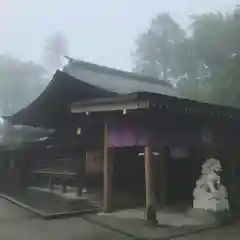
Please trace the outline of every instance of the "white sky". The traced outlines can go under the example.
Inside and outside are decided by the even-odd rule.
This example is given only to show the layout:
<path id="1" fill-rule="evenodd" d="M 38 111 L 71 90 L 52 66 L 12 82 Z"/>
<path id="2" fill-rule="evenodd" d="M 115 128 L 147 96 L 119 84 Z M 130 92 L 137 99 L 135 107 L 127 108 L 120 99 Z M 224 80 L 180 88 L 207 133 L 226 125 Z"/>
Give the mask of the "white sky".
<path id="1" fill-rule="evenodd" d="M 163 12 L 169 12 L 182 26 L 186 27 L 189 23 L 188 17 L 190 14 L 214 11 L 231 11 L 236 4 L 240 4 L 240 0 L 133 0 L 29 0 L 0 0 L 0 53 L 9 53 L 24 60 L 32 60 L 39 62 L 41 58 L 44 45 L 46 38 L 57 31 L 64 32 L 68 39 L 70 50 L 70 56 L 83 60 L 120 69 L 131 70 L 132 65 L 131 54 L 135 47 L 134 41 L 140 33 L 147 29 L 151 19 L 155 14 Z"/>

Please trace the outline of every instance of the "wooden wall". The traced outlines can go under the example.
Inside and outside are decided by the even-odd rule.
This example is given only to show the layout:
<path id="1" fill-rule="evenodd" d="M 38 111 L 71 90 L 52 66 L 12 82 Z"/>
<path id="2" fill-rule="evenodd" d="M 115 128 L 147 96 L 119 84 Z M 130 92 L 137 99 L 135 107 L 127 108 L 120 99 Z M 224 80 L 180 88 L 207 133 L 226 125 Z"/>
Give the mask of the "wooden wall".
<path id="1" fill-rule="evenodd" d="M 96 174 L 103 173 L 103 152 L 99 151 L 88 151 L 86 154 L 86 161 L 85 170 L 86 174 Z"/>

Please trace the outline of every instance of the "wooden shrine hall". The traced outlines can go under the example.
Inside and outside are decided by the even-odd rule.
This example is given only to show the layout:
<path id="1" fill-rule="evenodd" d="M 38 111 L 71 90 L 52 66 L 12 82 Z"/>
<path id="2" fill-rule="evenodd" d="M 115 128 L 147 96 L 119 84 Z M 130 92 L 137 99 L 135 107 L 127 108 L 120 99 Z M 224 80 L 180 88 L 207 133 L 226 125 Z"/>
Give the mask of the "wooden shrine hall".
<path id="1" fill-rule="evenodd" d="M 209 157 L 219 158 L 224 169 L 223 174 L 224 183 L 227 187 L 231 209 L 239 208 L 238 194 L 240 181 L 238 172 L 239 166 L 240 110 L 229 107 L 208 104 L 181 98 L 176 91 L 167 82 L 88 63 L 69 58 L 69 62 L 62 71 L 57 71 L 52 80 L 43 93 L 31 104 L 14 115 L 6 118 L 12 124 L 20 124 L 55 129 L 59 133 L 58 138 L 62 138 L 64 144 L 64 132 L 72 136 L 71 140 L 66 145 L 74 144 L 74 148 L 67 148 L 76 161 L 84 161 L 85 171 L 77 172 L 82 176 L 76 181 L 85 181 L 85 183 L 76 182 L 78 189 L 85 186 L 88 175 L 92 177 L 89 186 L 102 182 L 101 186 L 103 193 L 103 211 L 109 212 L 120 207 L 117 201 L 131 195 L 134 199 L 133 204 L 141 204 L 146 206 L 147 212 L 147 218 L 151 219 L 158 207 L 163 205 L 185 203 L 192 204 L 194 187 L 200 174 L 202 162 Z M 132 207 L 130 199 L 125 207 Z"/>

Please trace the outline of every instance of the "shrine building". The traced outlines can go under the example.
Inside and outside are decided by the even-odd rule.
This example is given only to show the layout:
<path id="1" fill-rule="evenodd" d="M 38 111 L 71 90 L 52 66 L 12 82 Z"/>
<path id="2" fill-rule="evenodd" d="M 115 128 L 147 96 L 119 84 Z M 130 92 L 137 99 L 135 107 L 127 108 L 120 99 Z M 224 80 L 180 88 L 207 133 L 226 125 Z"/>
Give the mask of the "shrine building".
<path id="1" fill-rule="evenodd" d="M 6 118 L 9 124 L 16 125 L 25 125 L 56 130 L 46 140 L 36 143 L 32 143 L 17 150 L 3 151 L 4 159 L 14 159 L 15 163 L 13 168 L 5 167 L 10 171 L 18 173 L 7 175 L 12 179 L 2 177 L 3 184 L 2 191 L 8 191 L 12 189 L 35 187 L 52 189 L 55 185 L 60 186 L 63 193 L 70 189 L 74 189 L 76 195 L 87 194 L 96 201 L 104 212 L 109 212 L 119 209 L 141 206 L 154 212 L 163 206 L 184 204 L 191 206 L 193 202 L 193 191 L 201 172 L 202 163 L 209 157 L 218 158 L 223 168 L 223 181 L 228 191 L 230 208 L 235 209 L 239 208 L 238 193 L 239 189 L 240 151 L 240 110 L 231 107 L 215 105 L 182 98 L 174 87 L 165 81 L 139 75 L 68 58 L 68 63 L 62 71 L 58 70 L 49 84 L 39 97 L 28 106 L 15 114 Z"/>

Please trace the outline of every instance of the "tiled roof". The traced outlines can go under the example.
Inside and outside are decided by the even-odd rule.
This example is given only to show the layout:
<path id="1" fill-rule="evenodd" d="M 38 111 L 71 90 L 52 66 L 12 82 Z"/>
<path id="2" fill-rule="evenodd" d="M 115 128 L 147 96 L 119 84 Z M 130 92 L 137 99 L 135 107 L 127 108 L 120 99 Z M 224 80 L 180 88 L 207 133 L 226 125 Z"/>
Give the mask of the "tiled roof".
<path id="1" fill-rule="evenodd" d="M 149 92 L 171 96 L 179 97 L 177 90 L 172 87 L 168 82 L 149 77 L 144 76 L 130 72 L 123 71 L 110 68 L 78 60 L 73 59 L 68 57 L 69 62 L 63 69 L 64 72 L 71 76 L 91 85 L 96 86 L 105 90 L 113 92 L 120 94 L 126 94 L 136 92 L 142 92 L 144 91 Z"/>

